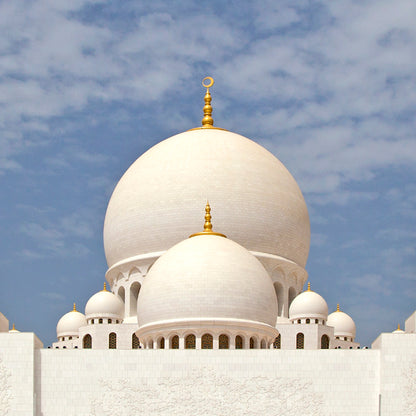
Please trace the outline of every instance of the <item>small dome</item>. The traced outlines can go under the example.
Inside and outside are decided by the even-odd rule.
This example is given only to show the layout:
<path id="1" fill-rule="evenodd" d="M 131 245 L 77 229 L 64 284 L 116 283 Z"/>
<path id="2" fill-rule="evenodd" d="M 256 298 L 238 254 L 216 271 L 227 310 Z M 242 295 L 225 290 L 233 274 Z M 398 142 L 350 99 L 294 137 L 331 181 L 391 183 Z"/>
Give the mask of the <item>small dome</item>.
<path id="1" fill-rule="evenodd" d="M 13 322 L 12 329 L 8 331 L 10 332 L 8 333 L 20 333 L 20 331 L 19 331 L 15 328 L 15 324 Z"/>
<path id="2" fill-rule="evenodd" d="M 144 281 L 138 300 L 138 317 L 139 329 L 156 324 L 168 324 L 171 328 L 179 325 L 200 326 L 206 321 L 212 326 L 236 323 L 251 323 L 274 328 L 277 315 L 277 302 L 271 279 L 262 265 L 252 254 L 243 247 L 231 240 L 220 236 L 212 235 L 198 235 L 181 242 L 171 248 L 155 262 Z"/>
<path id="3" fill-rule="evenodd" d="M 400 324 L 399 323 L 397 329 L 392 332 L 392 333 L 396 334 L 401 333 L 405 333 L 405 331 L 404 331 L 400 328 Z"/>
<path id="4" fill-rule="evenodd" d="M 124 315 L 124 304 L 120 298 L 111 292 L 106 290 L 106 286 L 104 283 L 104 289 L 101 291 L 93 295 L 88 301 L 85 308 L 85 313 L 86 319 L 103 318 L 117 319 L 122 320 Z"/>
<path id="5" fill-rule="evenodd" d="M 289 309 L 289 316 L 290 320 L 305 319 L 321 319 L 326 320 L 328 316 L 328 307 L 326 302 L 324 298 L 315 292 L 310 290 L 310 286 L 308 283 L 308 290 L 299 294 L 292 302 Z"/>
<path id="6" fill-rule="evenodd" d="M 71 312 L 69 312 L 62 316 L 58 322 L 56 329 L 57 337 L 70 336 L 78 336 L 79 328 L 88 324 L 86 320 L 85 315 L 75 310 L 75 303 L 74 308 Z"/>
<path id="7" fill-rule="evenodd" d="M 356 333 L 356 327 L 354 322 L 352 318 L 347 314 L 339 310 L 339 305 L 337 305 L 337 311 L 333 312 L 328 316 L 327 325 L 334 327 L 334 336 L 339 337 L 352 337 L 354 340 Z"/>

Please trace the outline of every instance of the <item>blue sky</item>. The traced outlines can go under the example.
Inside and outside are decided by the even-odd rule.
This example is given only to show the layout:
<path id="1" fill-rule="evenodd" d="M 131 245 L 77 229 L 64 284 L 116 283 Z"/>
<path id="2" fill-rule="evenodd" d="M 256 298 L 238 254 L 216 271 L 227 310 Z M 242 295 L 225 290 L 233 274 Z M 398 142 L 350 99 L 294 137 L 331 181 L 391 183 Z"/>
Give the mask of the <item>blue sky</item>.
<path id="1" fill-rule="evenodd" d="M 113 188 L 128 166 L 151 146 L 169 136 L 200 125 L 204 91 L 199 83 L 206 74 L 215 77 L 216 85 L 212 88 L 215 124 L 254 139 L 275 154 L 291 171 L 304 193 L 311 219 L 311 248 L 307 266 L 313 289 L 324 296 L 332 312 L 337 303 L 356 320 L 358 341 L 367 346 L 382 331 L 391 331 L 416 309 L 416 43 L 416 3 L 412 0 L 345 1 L 341 2 L 299 1 L 208 2 L 41 0 L 0 3 L 0 238 L 0 309 L 19 330 L 36 332 L 47 346 L 54 341 L 56 321 L 77 302 L 81 311 L 90 296 L 102 288 L 106 266 L 102 243 L 102 228 L 106 207 Z"/>

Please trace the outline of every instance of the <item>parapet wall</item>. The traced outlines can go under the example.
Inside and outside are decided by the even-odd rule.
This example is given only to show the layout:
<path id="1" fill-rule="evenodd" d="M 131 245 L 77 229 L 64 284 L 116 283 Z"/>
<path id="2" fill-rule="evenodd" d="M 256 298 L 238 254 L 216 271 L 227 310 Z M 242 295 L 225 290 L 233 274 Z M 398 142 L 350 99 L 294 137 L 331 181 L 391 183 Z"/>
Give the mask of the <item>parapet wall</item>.
<path id="1" fill-rule="evenodd" d="M 415 415 L 416 357 L 416 334 L 384 334 L 379 338 L 378 349 L 360 350 L 118 350 L 72 350 L 38 349 L 39 344 L 34 334 L 0 334 L 0 414 L 18 416 L 107 416 L 129 416 L 139 414 L 150 416 L 254 415 L 286 416 L 331 415 L 379 416 L 379 402 L 382 416 Z"/>

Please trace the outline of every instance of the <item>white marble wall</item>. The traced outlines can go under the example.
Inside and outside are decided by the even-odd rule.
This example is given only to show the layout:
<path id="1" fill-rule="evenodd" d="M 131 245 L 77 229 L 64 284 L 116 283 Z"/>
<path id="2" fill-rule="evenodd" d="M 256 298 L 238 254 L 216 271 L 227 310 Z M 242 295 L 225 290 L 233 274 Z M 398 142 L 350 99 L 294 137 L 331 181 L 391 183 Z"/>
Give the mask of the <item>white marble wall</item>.
<path id="1" fill-rule="evenodd" d="M 9 322 L 7 318 L 0 312 L 0 332 L 8 332 L 9 330 Z"/>
<path id="2" fill-rule="evenodd" d="M 0 337 L 0 414 L 18 416 L 94 416 L 126 416 L 136 414 L 164 416 L 187 415 L 266 415 L 306 416 L 311 415 L 340 416 L 344 415 L 379 416 L 379 395 L 381 395 L 381 416 L 410 416 L 416 413 L 416 334 L 382 334 L 369 350 L 182 350 L 83 350 L 39 349 L 41 344 L 32 333 L 11 334 L 3 333 Z"/>
<path id="3" fill-rule="evenodd" d="M 208 351 L 183 350 L 169 351 L 74 351 L 42 350 L 38 355 L 38 360 L 42 362 L 38 386 L 38 415 L 47 416 L 84 415 L 111 416 L 141 414 L 148 416 L 179 415 L 274 415 L 372 415 L 377 415 L 379 378 L 376 371 L 379 355 L 379 351 L 344 351 L 340 350 L 318 351 L 278 351 L 274 350 Z"/>
<path id="4" fill-rule="evenodd" d="M 408 333 L 416 333 L 416 310 L 412 315 L 411 314 L 407 320 L 406 318 L 405 325 L 405 332 Z"/>
<path id="5" fill-rule="evenodd" d="M 382 333 L 372 345 L 373 348 L 380 349 L 380 384 L 381 406 L 381 414 L 390 416 L 416 415 L 416 334 L 396 333 Z"/>
<path id="6" fill-rule="evenodd" d="M 35 395 L 34 381 L 35 377 L 34 372 L 34 358 L 35 350 L 43 346 L 34 333 L 0 333 L 0 414 L 4 416 L 8 415 L 13 416 L 26 416 L 33 415 L 36 400 Z"/>

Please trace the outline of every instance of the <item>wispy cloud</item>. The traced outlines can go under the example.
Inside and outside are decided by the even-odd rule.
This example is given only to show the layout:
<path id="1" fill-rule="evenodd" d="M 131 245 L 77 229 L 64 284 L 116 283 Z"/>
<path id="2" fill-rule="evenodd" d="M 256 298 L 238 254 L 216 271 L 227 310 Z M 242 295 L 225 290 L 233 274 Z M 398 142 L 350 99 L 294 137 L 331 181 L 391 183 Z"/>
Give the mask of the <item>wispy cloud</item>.
<path id="1" fill-rule="evenodd" d="M 21 224 L 19 231 L 29 237 L 31 243 L 37 249 L 24 249 L 21 253 L 22 256 L 28 259 L 44 258 L 49 256 L 68 257 L 78 257 L 87 255 L 90 251 L 86 245 L 78 241 L 78 239 L 90 239 L 94 237 L 94 229 L 91 223 L 87 221 L 89 215 L 87 211 L 73 213 L 63 218 L 58 222 L 54 224 L 47 221 L 45 224 L 41 224 L 32 222 Z"/>
<path id="2" fill-rule="evenodd" d="M 55 301 L 61 301 L 65 300 L 65 298 L 62 294 L 53 292 L 45 292 L 41 293 L 41 296 L 47 299 Z"/>

